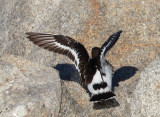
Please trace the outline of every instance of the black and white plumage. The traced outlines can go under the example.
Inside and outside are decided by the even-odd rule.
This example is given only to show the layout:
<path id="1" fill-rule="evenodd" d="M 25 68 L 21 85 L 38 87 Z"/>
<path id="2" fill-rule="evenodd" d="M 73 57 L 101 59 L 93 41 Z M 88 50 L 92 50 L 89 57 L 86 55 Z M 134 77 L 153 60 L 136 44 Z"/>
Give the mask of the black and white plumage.
<path id="1" fill-rule="evenodd" d="M 89 88 L 88 89 L 92 95 L 90 101 L 96 102 L 113 98 L 115 97 L 115 95 L 112 91 L 112 66 L 107 62 L 105 58 L 107 53 L 110 48 L 112 48 L 119 38 L 122 31 L 118 31 L 109 37 L 109 39 L 103 44 L 101 48 L 96 47 L 92 48 L 92 57 L 90 58 L 88 53 L 84 46 L 80 43 L 70 37 L 61 35 L 56 35 L 39 33 L 31 32 L 25 33 L 29 36 L 27 38 L 31 41 L 36 45 L 43 48 L 66 56 L 73 61 L 80 74 L 81 78 L 81 85 L 85 85 Z"/>

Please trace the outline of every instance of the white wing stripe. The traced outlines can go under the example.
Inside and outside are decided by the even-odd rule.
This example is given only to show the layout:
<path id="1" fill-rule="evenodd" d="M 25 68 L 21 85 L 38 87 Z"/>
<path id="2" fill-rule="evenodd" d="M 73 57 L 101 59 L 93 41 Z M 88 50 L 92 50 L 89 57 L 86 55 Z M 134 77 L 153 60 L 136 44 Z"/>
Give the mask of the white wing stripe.
<path id="1" fill-rule="evenodd" d="M 105 46 L 106 47 L 102 49 L 101 55 L 100 59 L 105 58 L 105 57 L 104 53 L 107 47 L 109 46 L 111 42 L 110 42 Z"/>
<path id="2" fill-rule="evenodd" d="M 77 61 L 76 70 L 77 68 L 79 72 L 78 64 L 79 66 L 79 60 L 78 55 L 75 50 L 66 46 L 59 44 L 61 43 L 55 42 L 55 45 L 66 50 L 70 51 L 75 58 L 76 63 Z"/>

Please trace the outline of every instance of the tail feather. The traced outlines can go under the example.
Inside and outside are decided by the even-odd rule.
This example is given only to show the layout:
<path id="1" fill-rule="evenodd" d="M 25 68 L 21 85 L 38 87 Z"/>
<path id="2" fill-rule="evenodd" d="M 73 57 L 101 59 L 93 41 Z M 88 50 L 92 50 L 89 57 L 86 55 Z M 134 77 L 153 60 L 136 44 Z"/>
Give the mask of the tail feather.
<path id="1" fill-rule="evenodd" d="M 91 102 L 98 102 L 104 100 L 108 100 L 114 98 L 116 95 L 112 92 L 107 92 L 105 93 L 97 94 L 93 95 L 90 99 Z"/>

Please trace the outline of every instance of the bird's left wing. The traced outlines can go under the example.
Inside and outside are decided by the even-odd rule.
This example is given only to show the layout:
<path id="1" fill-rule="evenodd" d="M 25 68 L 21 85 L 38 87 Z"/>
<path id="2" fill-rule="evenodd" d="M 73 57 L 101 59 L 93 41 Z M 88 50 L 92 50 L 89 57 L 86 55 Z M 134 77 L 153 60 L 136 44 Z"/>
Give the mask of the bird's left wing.
<path id="1" fill-rule="evenodd" d="M 41 33 L 29 32 L 25 34 L 29 35 L 28 36 L 27 38 L 31 41 L 36 45 L 50 51 L 64 55 L 65 55 L 75 63 L 75 65 L 79 72 L 81 76 L 82 77 L 83 77 L 84 67 L 89 58 L 89 57 L 88 53 L 83 45 L 70 37 L 61 35 L 57 35 Z"/>

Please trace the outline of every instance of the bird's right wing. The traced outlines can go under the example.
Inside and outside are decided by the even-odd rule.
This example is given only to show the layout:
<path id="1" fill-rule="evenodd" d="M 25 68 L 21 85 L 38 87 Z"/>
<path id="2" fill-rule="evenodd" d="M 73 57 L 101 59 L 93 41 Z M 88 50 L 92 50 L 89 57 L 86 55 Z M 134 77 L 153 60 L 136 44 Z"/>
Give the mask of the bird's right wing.
<path id="1" fill-rule="evenodd" d="M 115 44 L 119 38 L 121 33 L 123 32 L 121 31 L 119 31 L 115 33 L 110 36 L 106 42 L 102 45 L 101 50 L 100 58 L 101 60 L 105 59 L 107 51 L 111 49 Z"/>

